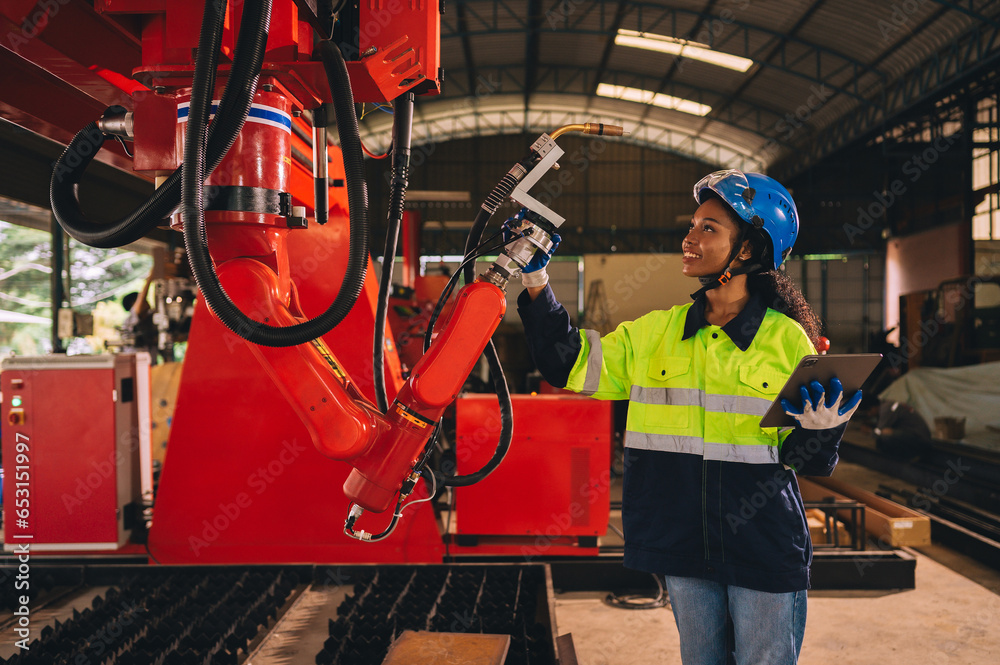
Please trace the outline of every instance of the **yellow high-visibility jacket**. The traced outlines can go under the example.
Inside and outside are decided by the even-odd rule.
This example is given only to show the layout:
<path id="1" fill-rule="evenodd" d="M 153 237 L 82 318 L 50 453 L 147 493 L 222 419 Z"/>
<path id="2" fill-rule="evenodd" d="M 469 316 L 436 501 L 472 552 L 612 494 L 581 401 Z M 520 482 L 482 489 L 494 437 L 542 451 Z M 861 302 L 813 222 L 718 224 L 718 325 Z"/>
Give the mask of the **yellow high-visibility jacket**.
<path id="1" fill-rule="evenodd" d="M 568 316 L 548 289 L 533 302 L 523 294 L 518 305 L 536 364 L 549 381 L 583 394 L 600 399 L 629 400 L 625 437 L 625 471 L 623 491 L 626 566 L 655 573 L 699 577 L 764 591 L 783 592 L 808 588 L 812 548 L 794 470 L 814 475 L 829 475 L 836 463 L 838 446 L 844 427 L 821 431 L 762 429 L 758 422 L 802 357 L 816 351 L 799 323 L 762 304 L 756 295 L 736 318 L 722 327 L 706 323 L 703 300 L 653 313 L 623 324 L 602 339 L 596 332 L 567 327 Z"/>

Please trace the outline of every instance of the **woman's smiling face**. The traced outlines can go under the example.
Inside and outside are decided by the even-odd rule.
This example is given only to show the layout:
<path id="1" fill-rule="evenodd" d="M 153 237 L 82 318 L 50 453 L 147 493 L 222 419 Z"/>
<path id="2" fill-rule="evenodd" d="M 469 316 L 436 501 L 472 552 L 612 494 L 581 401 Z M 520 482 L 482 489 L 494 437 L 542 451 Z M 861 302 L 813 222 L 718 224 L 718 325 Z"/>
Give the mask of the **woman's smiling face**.
<path id="1" fill-rule="evenodd" d="M 733 214 L 718 198 L 711 197 L 699 206 L 692 218 L 688 232 L 682 243 L 683 259 L 682 273 L 687 276 L 698 277 L 721 273 L 728 267 L 733 246 L 738 234 L 737 224 L 732 220 Z"/>

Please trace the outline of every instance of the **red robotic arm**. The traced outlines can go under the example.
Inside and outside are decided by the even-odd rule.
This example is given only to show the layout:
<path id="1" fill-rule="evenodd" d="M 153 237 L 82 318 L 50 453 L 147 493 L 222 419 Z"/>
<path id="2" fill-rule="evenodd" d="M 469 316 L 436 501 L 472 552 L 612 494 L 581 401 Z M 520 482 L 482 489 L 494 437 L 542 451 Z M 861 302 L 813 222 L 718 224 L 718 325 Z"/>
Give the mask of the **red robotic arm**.
<path id="1" fill-rule="evenodd" d="M 317 449 L 329 458 L 350 462 L 355 468 L 344 487 L 347 497 L 365 509 L 380 513 L 388 508 L 408 475 L 419 462 L 443 411 L 456 397 L 504 314 L 506 304 L 502 289 L 493 283 L 478 281 L 460 290 L 453 315 L 429 352 L 422 357 L 385 415 L 363 396 L 322 341 L 290 347 L 247 345 L 305 424 Z M 255 302 L 257 315 L 278 325 L 289 326 L 300 322 L 286 294 L 283 298 L 279 275 L 261 261 L 243 257 L 226 261 L 218 270 L 224 287 L 237 302 Z"/>
<path id="2" fill-rule="evenodd" d="M 216 76 L 199 75 L 200 62 L 190 62 L 199 3 L 119 2 L 104 0 L 94 5 L 98 13 L 142 15 L 143 64 L 133 74 L 146 85 L 132 91 L 133 111 L 120 110 L 78 134 L 58 163 L 52 189 L 64 192 L 56 215 L 74 237 L 104 235 L 103 230 L 83 232 L 61 216 L 74 205 L 66 193 L 79 178 L 96 146 L 113 134 L 135 140 L 135 167 L 162 180 L 181 164 L 181 145 L 187 144 L 183 229 L 193 264 L 197 259 L 191 248 L 205 246 L 201 269 L 193 265 L 205 301 L 225 325 L 245 338 L 250 351 L 304 425 L 317 449 L 328 457 L 350 463 L 354 467 L 343 488 L 354 505 L 345 528 L 349 535 L 370 540 L 371 536 L 352 529 L 362 510 L 381 512 L 401 501 L 411 487 L 442 412 L 455 398 L 504 315 L 506 281 L 551 241 L 549 234 L 564 220 L 527 194 L 529 189 L 563 154 L 553 140 L 566 130 L 621 136 L 621 128 L 594 124 L 567 126 L 537 140 L 526 159 L 512 169 L 491 196 L 493 212 L 508 195 L 535 214 L 485 274 L 459 291 L 453 314 L 384 413 L 366 398 L 328 347 L 319 339 L 288 345 L 273 343 L 273 334 L 258 345 L 250 332 L 302 328 L 304 320 L 288 260 L 288 235 L 306 228 L 306 211 L 289 196 L 293 117 L 330 99 L 319 64 L 311 58 L 311 34 L 299 16 L 299 3 L 283 0 L 274 3 L 270 32 L 262 31 L 266 44 L 257 44 L 264 62 L 247 103 L 247 115 L 224 158 L 205 180 L 207 204 L 192 205 L 191 147 L 200 145 L 185 134 L 203 131 L 213 100 L 219 99 L 217 116 L 227 113 L 228 77 L 236 77 L 243 40 L 241 18 L 231 12 L 217 24 L 221 47 L 211 52 L 234 61 L 219 66 Z M 389 101 L 407 92 L 434 94 L 439 90 L 439 20 L 437 2 L 409 8 L 403 2 L 392 15 L 379 17 L 381 3 L 367 2 L 344 5 L 360 15 L 349 19 L 360 26 L 382 25 L 378 35 L 359 29 L 346 68 L 359 101 Z M 243 319 L 235 324 L 220 314 L 210 292 L 222 293 Z M 325 160 L 323 140 L 316 139 L 313 160 Z M 167 215 L 173 209 L 162 195 L 156 215 Z M 321 45 L 325 61 L 334 45 L 325 41 Z M 125 238 L 142 225 L 129 223 Z M 200 219 L 193 231 L 188 221 Z M 173 227 L 183 226 L 175 214 Z M 213 124 L 227 126 L 219 116 Z"/>

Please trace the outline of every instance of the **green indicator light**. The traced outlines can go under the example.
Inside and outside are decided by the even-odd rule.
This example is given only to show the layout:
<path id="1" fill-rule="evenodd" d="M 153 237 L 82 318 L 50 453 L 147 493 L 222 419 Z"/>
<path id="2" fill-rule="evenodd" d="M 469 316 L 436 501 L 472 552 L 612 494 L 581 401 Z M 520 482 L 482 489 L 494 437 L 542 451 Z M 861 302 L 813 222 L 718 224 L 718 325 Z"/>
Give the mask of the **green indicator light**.
<path id="1" fill-rule="evenodd" d="M 11 401 L 11 405 L 14 407 L 20 407 L 22 404 L 22 399 L 18 396 L 14 396 Z"/>

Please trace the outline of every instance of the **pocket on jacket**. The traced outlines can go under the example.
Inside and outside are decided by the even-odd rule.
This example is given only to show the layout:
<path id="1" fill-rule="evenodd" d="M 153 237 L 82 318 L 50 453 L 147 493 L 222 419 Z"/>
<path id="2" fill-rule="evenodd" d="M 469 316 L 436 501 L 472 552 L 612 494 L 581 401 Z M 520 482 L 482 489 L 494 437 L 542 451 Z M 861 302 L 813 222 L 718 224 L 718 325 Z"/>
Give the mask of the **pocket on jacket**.
<path id="1" fill-rule="evenodd" d="M 689 382 L 681 378 L 689 373 L 692 359 L 685 357 L 661 357 L 649 359 L 644 386 L 634 386 L 631 397 L 634 404 L 640 404 L 643 411 L 642 423 L 645 432 L 656 433 L 671 433 L 686 432 L 691 420 L 690 415 L 692 410 L 698 408 L 701 401 L 700 390 L 684 387 Z"/>
<path id="2" fill-rule="evenodd" d="M 739 378 L 738 386 L 739 408 L 734 417 L 734 429 L 736 436 L 742 439 L 750 438 L 759 439 L 761 443 L 773 444 L 777 442 L 776 432 L 772 430 L 762 430 L 759 426 L 759 422 L 786 382 L 789 375 L 774 368 L 754 365 L 741 365 L 738 370 Z"/>

